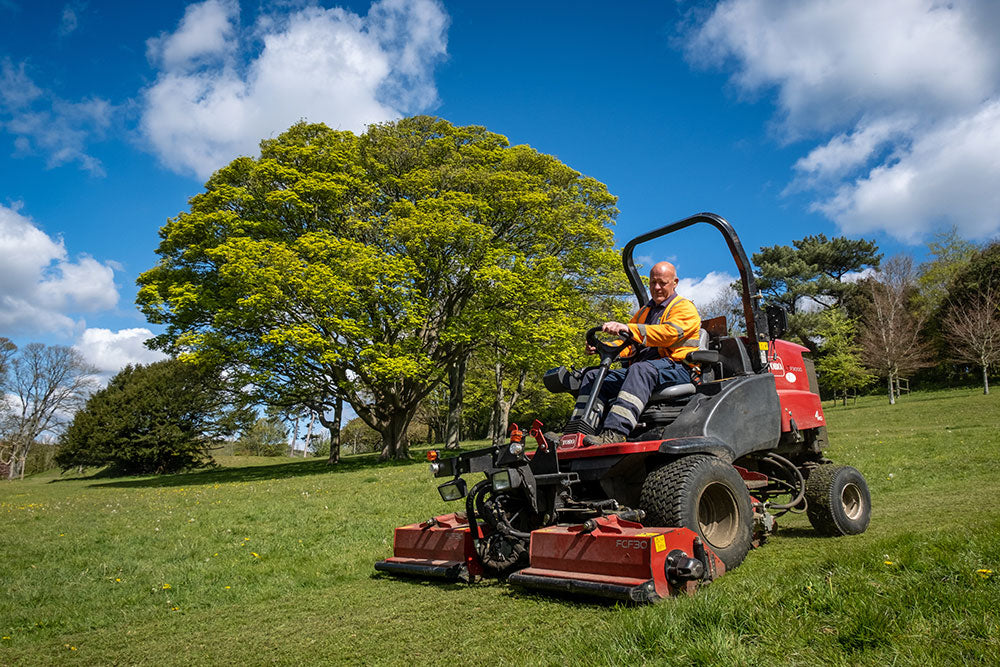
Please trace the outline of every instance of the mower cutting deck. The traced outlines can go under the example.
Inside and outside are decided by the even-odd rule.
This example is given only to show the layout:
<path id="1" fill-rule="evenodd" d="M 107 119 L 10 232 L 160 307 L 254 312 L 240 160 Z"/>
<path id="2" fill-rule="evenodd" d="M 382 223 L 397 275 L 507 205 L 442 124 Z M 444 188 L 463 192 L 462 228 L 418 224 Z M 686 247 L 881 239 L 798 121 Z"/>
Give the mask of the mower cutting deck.
<path id="1" fill-rule="evenodd" d="M 443 501 L 465 500 L 464 510 L 395 529 L 393 556 L 375 564 L 376 570 L 397 575 L 470 582 L 493 575 L 525 588 L 648 603 L 693 590 L 739 565 L 751 547 L 762 545 L 784 512 L 805 510 L 815 530 L 828 536 L 862 533 L 869 523 L 871 500 L 863 475 L 853 468 L 834 465 L 822 455 L 827 435 L 812 362 L 802 355 L 808 349 L 780 339 L 785 313 L 773 307 L 763 311 L 746 255 L 733 228 L 723 218 L 705 212 L 635 238 L 623 250 L 623 265 L 640 304 L 648 297 L 631 258 L 636 245 L 697 223 L 709 223 L 723 234 L 741 274 L 746 335 L 733 338 L 720 318 L 703 322 L 700 349 L 688 355 L 688 362 L 699 367 L 699 382 L 655 392 L 626 442 L 595 447 L 584 446 L 584 436 L 596 432 L 603 416 L 594 401 L 607 370 L 624 347 L 600 340 L 596 328 L 587 333 L 588 343 L 600 352 L 600 365 L 583 418 L 568 422 L 564 434 L 547 439 L 538 421 L 528 430 L 537 445 L 527 452 L 524 434 L 514 424 L 509 442 L 443 459 L 435 449 L 428 453 L 434 477 L 450 479 L 438 487 Z M 559 368 L 546 374 L 545 385 L 552 391 L 579 392 L 580 372 Z M 470 488 L 464 475 L 481 472 L 485 477 Z M 637 348 L 641 344 L 625 333 L 622 342 Z"/>

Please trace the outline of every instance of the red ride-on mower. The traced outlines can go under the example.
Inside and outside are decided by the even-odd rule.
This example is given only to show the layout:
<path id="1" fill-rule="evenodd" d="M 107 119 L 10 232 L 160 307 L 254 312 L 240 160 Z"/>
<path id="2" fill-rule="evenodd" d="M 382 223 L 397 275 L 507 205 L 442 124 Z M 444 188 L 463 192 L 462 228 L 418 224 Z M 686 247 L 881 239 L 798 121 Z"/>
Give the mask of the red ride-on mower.
<path id="1" fill-rule="evenodd" d="M 694 589 L 740 564 L 752 546 L 760 545 L 775 528 L 775 518 L 789 511 L 806 511 L 813 528 L 823 535 L 861 534 L 869 523 L 871 502 L 862 473 L 851 467 L 834 465 L 822 455 L 826 440 L 825 423 L 812 362 L 802 354 L 808 349 L 779 339 L 785 328 L 784 312 L 773 306 L 764 311 L 745 252 L 731 224 L 716 215 L 704 212 L 635 238 L 623 248 L 623 264 L 639 304 L 649 300 L 632 258 L 635 246 L 697 223 L 706 223 L 721 231 L 741 274 L 746 336 L 729 336 L 723 317 L 703 322 L 700 348 L 687 359 L 700 368 L 699 383 L 671 386 L 654 393 L 626 442 L 593 447 L 583 445 L 584 435 L 595 433 L 603 416 L 592 409 L 602 380 L 625 344 L 638 348 L 639 342 L 626 335 L 616 344 L 598 339 L 596 328 L 586 335 L 600 355 L 597 378 L 583 418 L 569 423 L 561 438 L 546 439 L 537 421 L 529 431 L 538 447 L 526 452 L 524 434 L 513 426 L 509 443 L 442 459 L 434 449 L 428 454 L 434 476 L 452 478 L 438 487 L 444 501 L 464 500 L 464 510 L 395 529 L 394 556 L 375 564 L 377 570 L 396 574 L 472 582 L 480 576 L 499 576 L 518 586 L 647 602 Z M 561 368 L 546 373 L 545 384 L 552 391 L 578 392 L 582 373 Z M 483 473 L 486 477 L 469 488 L 463 474 Z"/>

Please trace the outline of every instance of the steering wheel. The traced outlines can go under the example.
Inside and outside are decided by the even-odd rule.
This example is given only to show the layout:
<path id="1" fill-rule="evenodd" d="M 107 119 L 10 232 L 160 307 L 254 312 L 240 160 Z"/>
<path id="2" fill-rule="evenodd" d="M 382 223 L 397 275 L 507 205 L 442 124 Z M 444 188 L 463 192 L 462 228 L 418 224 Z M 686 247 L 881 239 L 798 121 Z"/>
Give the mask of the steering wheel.
<path id="1" fill-rule="evenodd" d="M 594 327 L 587 331 L 586 336 L 587 343 L 598 351 L 602 357 L 608 357 L 614 360 L 630 345 L 637 351 L 643 347 L 643 344 L 635 338 L 630 331 L 617 334 L 618 338 L 623 344 L 615 345 L 601 341 L 597 338 L 597 334 L 602 331 L 602 327 Z"/>

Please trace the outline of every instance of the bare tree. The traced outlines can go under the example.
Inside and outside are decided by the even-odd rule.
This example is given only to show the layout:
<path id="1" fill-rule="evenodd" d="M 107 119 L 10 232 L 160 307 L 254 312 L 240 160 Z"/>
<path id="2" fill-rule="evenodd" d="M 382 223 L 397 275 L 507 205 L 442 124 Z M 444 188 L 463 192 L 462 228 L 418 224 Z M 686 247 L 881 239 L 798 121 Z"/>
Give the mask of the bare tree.
<path id="1" fill-rule="evenodd" d="M 727 328 L 731 336 L 743 334 L 743 306 L 741 293 L 736 290 L 733 285 L 729 285 L 718 293 L 709 301 L 696 304 L 702 321 L 721 316 L 726 318 Z"/>
<path id="2" fill-rule="evenodd" d="M 17 346 L 6 337 L 0 337 L 0 386 L 5 386 L 10 362 L 17 350 Z"/>
<path id="3" fill-rule="evenodd" d="M 950 358 L 956 362 L 972 364 L 981 367 L 984 393 L 989 394 L 988 376 L 990 368 L 1000 365 L 1000 298 L 991 281 L 986 281 L 987 288 L 970 303 L 963 306 L 950 304 L 949 315 L 944 328 L 949 337 Z"/>
<path id="4" fill-rule="evenodd" d="M 866 287 L 870 301 L 864 311 L 859 339 L 864 363 L 887 382 L 889 402 L 894 405 L 897 394 L 897 385 L 899 378 L 921 368 L 928 366 L 930 353 L 926 345 L 918 336 L 923 323 L 923 317 L 910 311 L 907 307 L 909 299 L 915 288 L 915 273 L 911 257 L 898 255 L 884 263 L 876 278 L 866 281 Z"/>
<path id="5" fill-rule="evenodd" d="M 31 343 L 10 360 L 10 375 L 4 388 L 11 405 L 9 415 L 4 424 L 5 445 L 2 457 L 9 466 L 8 479 L 23 477 L 25 464 L 32 444 L 44 433 L 58 430 L 68 422 L 74 411 L 80 407 L 96 384 L 95 369 L 88 365 L 79 353 L 67 346 L 49 346 L 39 343 Z"/>

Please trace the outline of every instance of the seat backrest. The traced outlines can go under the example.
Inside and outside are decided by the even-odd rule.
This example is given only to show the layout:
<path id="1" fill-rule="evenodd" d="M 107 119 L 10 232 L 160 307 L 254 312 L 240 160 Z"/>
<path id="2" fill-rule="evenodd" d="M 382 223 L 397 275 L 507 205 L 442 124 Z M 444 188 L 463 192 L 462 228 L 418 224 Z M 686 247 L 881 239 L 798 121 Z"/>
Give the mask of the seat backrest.
<path id="1" fill-rule="evenodd" d="M 702 328 L 699 333 L 699 341 L 698 350 L 709 350 L 709 343 L 711 338 L 710 334 L 706 329 Z"/>
<path id="2" fill-rule="evenodd" d="M 729 377 L 750 374 L 753 372 L 750 360 L 746 349 L 743 343 L 739 338 L 733 337 L 724 337 L 719 339 L 719 347 L 720 359 L 723 369 L 723 377 Z"/>

